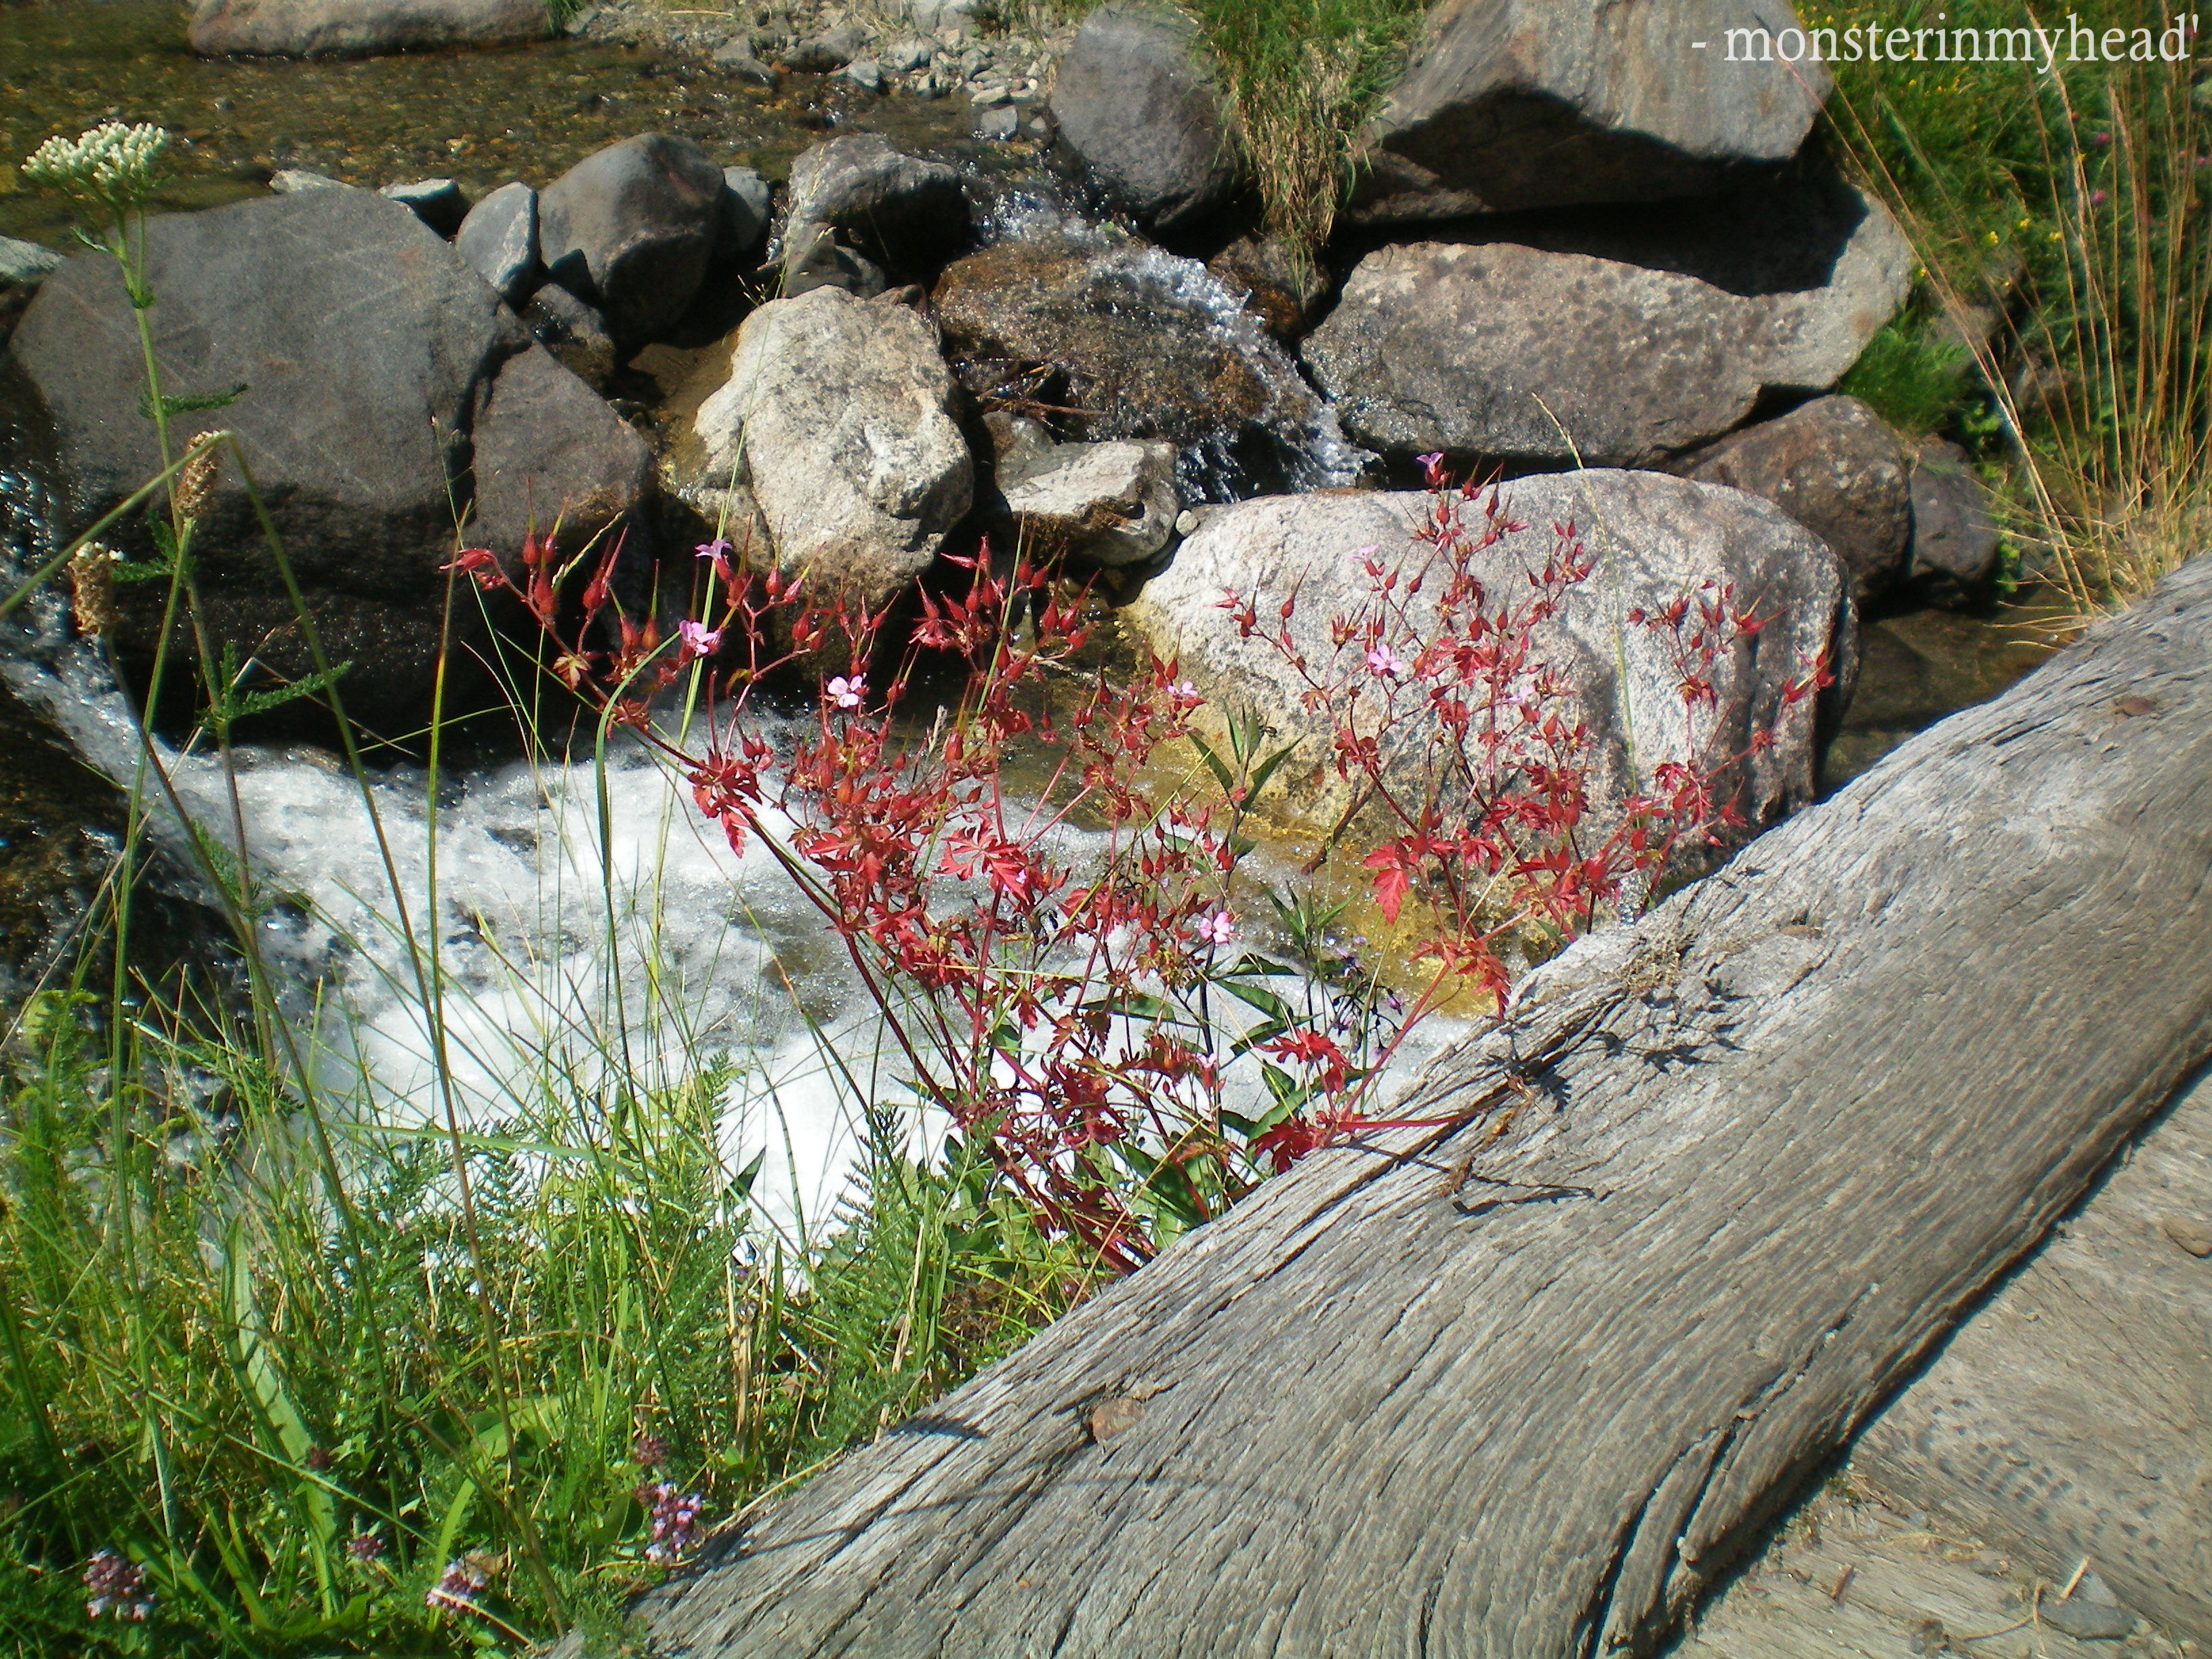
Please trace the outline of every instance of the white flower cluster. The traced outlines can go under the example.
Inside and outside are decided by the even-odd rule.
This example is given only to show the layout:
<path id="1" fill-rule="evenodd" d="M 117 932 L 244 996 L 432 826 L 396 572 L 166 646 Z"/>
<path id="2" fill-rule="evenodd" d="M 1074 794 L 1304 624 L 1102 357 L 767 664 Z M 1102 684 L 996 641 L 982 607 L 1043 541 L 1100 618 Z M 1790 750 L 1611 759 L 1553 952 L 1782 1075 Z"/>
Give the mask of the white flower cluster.
<path id="1" fill-rule="evenodd" d="M 24 163 L 21 173 L 27 182 L 55 187 L 71 196 L 89 197 L 119 212 L 139 204 L 151 193 L 157 165 L 168 147 L 169 133 L 154 125 L 110 121 L 71 141 L 58 136 L 46 140 Z"/>

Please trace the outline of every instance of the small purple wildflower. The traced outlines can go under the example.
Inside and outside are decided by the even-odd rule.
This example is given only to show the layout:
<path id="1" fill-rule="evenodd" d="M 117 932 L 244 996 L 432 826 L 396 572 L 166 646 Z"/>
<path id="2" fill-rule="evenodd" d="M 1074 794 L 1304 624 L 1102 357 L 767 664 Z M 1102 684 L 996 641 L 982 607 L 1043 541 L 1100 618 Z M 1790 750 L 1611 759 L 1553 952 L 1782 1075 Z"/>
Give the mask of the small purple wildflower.
<path id="1" fill-rule="evenodd" d="M 704 1504 L 699 1493 L 679 1494 L 672 1483 L 663 1482 L 641 1484 L 635 1493 L 640 1502 L 649 1506 L 652 1511 L 651 1534 L 645 1553 L 647 1562 L 659 1565 L 673 1565 L 696 1542 L 696 1523 Z"/>
<path id="2" fill-rule="evenodd" d="M 702 623 L 687 618 L 677 623 L 683 654 L 685 660 L 710 654 L 719 647 L 722 630 L 708 629 Z"/>
<path id="3" fill-rule="evenodd" d="M 1235 937 L 1235 919 L 1232 912 L 1224 909 L 1200 921 L 1200 933 L 1202 940 L 1218 948 L 1226 947 Z"/>
<path id="4" fill-rule="evenodd" d="M 732 550 L 731 543 L 724 538 L 719 538 L 698 546 L 696 550 L 698 558 L 710 562 L 718 575 L 726 583 L 732 575 L 727 556 Z"/>
<path id="5" fill-rule="evenodd" d="M 357 1565 L 368 1565 L 380 1560 L 385 1550 L 385 1541 L 373 1533 L 356 1534 L 348 1540 L 347 1555 Z"/>
<path id="6" fill-rule="evenodd" d="M 111 1548 L 101 1548 L 91 1557 L 82 1575 L 88 1595 L 85 1607 L 88 1620 L 109 1614 L 119 1620 L 144 1621 L 152 1611 L 154 1596 L 143 1587 L 143 1568 Z"/>
<path id="7" fill-rule="evenodd" d="M 450 1561 L 440 1580 L 426 1593 L 425 1604 L 431 1608 L 454 1611 L 476 1611 L 475 1596 L 487 1586 L 488 1579 L 462 1559 Z"/>
<path id="8" fill-rule="evenodd" d="M 865 676 L 856 674 L 848 678 L 843 676 L 833 677 L 825 686 L 825 694 L 829 701 L 840 709 L 853 710 L 860 708 L 868 691 Z"/>
<path id="9" fill-rule="evenodd" d="M 667 1461 L 670 1449 L 665 1437 L 653 1433 L 641 1433 L 635 1438 L 631 1449 L 632 1461 L 644 1468 L 657 1468 Z"/>
<path id="10" fill-rule="evenodd" d="M 1407 665 L 1386 644 L 1380 644 L 1365 653 L 1366 665 L 1373 674 L 1384 678 L 1394 679 L 1402 677 L 1407 671 Z"/>

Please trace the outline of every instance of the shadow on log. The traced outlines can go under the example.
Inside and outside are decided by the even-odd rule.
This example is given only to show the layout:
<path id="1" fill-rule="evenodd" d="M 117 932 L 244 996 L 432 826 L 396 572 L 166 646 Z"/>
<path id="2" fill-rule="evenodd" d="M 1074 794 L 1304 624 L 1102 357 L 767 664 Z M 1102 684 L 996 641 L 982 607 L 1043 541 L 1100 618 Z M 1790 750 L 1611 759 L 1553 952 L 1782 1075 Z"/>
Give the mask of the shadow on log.
<path id="1" fill-rule="evenodd" d="M 1397 1110 L 1454 1122 L 1323 1152 L 939 1403 L 757 1516 L 697 1571 L 648 1595 L 639 1609 L 663 1646 L 697 1656 L 1121 1659 L 1475 1655 L 1520 1659 L 1650 1650 L 1727 1559 L 2072 1201 L 2212 1046 L 2212 563 L 2200 560 L 1991 704 L 1954 716 L 1627 929 L 1585 941 L 1528 979 L 1504 1027 L 1441 1057 Z"/>

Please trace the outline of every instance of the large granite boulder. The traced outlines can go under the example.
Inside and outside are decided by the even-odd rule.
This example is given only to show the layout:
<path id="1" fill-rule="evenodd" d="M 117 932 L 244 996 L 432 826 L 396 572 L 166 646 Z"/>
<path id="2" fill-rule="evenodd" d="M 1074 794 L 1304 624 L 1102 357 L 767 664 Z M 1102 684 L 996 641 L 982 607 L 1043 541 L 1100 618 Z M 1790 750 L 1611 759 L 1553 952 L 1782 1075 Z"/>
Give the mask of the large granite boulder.
<path id="1" fill-rule="evenodd" d="M 963 380 L 988 404 L 1045 408 L 1066 436 L 1089 441 L 1122 439 L 1170 441 L 1182 450 L 1181 488 L 1187 499 L 1215 500 L 1264 490 L 1347 484 L 1358 477 L 1360 458 L 1346 445 L 1335 421 L 1259 319 L 1202 266 L 1134 240 L 1103 234 L 1083 236 L 1048 234 L 1001 242 L 947 266 L 933 293 L 934 311 Z"/>
<path id="2" fill-rule="evenodd" d="M 538 207 L 540 258 L 550 277 L 599 309 L 617 340 L 632 345 L 649 339 L 678 320 L 696 293 L 718 241 L 726 185 L 722 170 L 690 140 L 651 132 L 622 141 L 586 157 L 540 192 Z"/>
<path id="3" fill-rule="evenodd" d="M 1571 524 L 1600 564 L 1538 635 L 1540 659 L 1571 688 L 1572 717 L 1586 721 L 1594 738 L 1591 799 L 1616 809 L 1631 786 L 1648 788 L 1662 763 L 1688 763 L 1714 772 L 1744 756 L 1739 807 L 1753 830 L 1814 799 L 1817 700 L 1785 701 L 1784 690 L 1824 651 L 1849 672 L 1856 658 L 1847 580 L 1827 547 L 1770 504 L 1740 492 L 1646 472 L 1586 471 L 1523 478 L 1501 487 L 1507 521 L 1518 526 L 1476 556 L 1487 588 L 1510 593 L 1556 551 L 1555 526 Z M 1343 811 L 1346 788 L 1328 763 L 1332 734 L 1305 703 L 1306 683 L 1262 637 L 1245 638 L 1220 601 L 1227 590 L 1255 598 L 1272 627 L 1279 602 L 1296 593 L 1292 641 L 1323 678 L 1346 652 L 1356 672 L 1361 645 L 1334 641 L 1332 617 L 1358 613 L 1369 596 L 1364 557 L 1404 558 L 1408 568 L 1433 554 L 1413 539 L 1432 498 L 1413 491 L 1261 498 L 1212 510 L 1121 616 L 1180 668 L 1213 707 L 1252 708 L 1299 750 L 1283 772 L 1293 814 L 1325 823 Z M 1630 620 L 1632 610 L 1656 611 L 1711 582 L 1774 619 L 1714 665 L 1715 706 L 1686 714 L 1669 636 Z M 1407 726 L 1374 734 L 1393 768 L 1413 766 L 1425 734 Z M 1753 755 L 1753 732 L 1770 727 L 1777 741 Z M 1425 596 L 1412 602 L 1418 615 L 1434 603 Z"/>
<path id="4" fill-rule="evenodd" d="M 533 521 L 574 546 L 614 526 L 639 501 L 648 465 L 643 441 L 586 387 L 550 359 L 480 277 L 406 207 L 367 191 L 342 188 L 262 198 L 202 213 L 155 216 L 145 230 L 155 359 L 169 396 L 240 392 L 229 406 L 177 416 L 176 439 L 221 427 L 235 432 L 334 656 L 356 662 L 346 685 L 349 704 L 370 718 L 409 718 L 427 695 L 458 511 L 466 516 L 466 538 L 511 556 Z M 13 349 L 52 414 L 79 523 L 113 507 L 161 470 L 154 428 L 139 410 L 143 368 L 133 317 L 113 260 L 87 252 L 50 276 L 19 329 Z M 288 675 L 305 672 L 306 653 L 236 469 L 223 467 L 194 540 L 216 640 Z M 118 588 L 126 608 L 125 656 L 147 647 L 145 607 L 160 605 L 156 582 Z M 115 531 L 125 546 L 148 553 L 133 518 Z"/>
<path id="5" fill-rule="evenodd" d="M 1832 85 L 1826 66 L 1813 60 L 1788 0 L 1676 0 L 1623 6 L 1598 0 L 1447 0 L 1434 11 L 1405 71 L 1372 125 L 1395 193 L 1431 194 L 1440 214 L 1596 203 L 1642 202 L 1710 191 L 1746 165 L 1784 161 L 1797 153 Z"/>
<path id="6" fill-rule="evenodd" d="M 1826 542 L 1846 568 L 1863 605 L 1900 580 L 1914 523 L 1910 457 L 1900 438 L 1864 403 L 1849 397 L 1832 396 L 1814 400 L 1780 417 L 1731 434 L 1697 457 L 1685 475 L 1702 482 L 1729 486 L 1771 501 Z"/>
<path id="7" fill-rule="evenodd" d="M 1193 25 L 1177 12 L 1146 0 L 1114 0 L 1089 15 L 1058 70 L 1049 106 L 1060 137 L 1116 199 L 1155 232 L 1170 238 L 1202 224 L 1225 204 L 1242 182 L 1243 168 L 1208 55 Z"/>
<path id="8" fill-rule="evenodd" d="M 500 44 L 541 39 L 551 33 L 551 17 L 544 0 L 198 0 L 187 32 L 191 50 L 204 56 L 242 55 L 313 56 L 367 54 L 446 46 Z"/>
<path id="9" fill-rule="evenodd" d="M 772 301 L 750 315 L 738 334 L 729 379 L 702 404 L 693 423 L 708 485 L 749 492 L 771 544 L 765 551 L 788 574 L 810 575 L 872 605 L 904 591 L 929 566 L 945 537 L 970 507 L 974 475 L 971 454 L 951 412 L 956 391 L 930 326 L 910 307 L 889 300 L 862 301 L 836 288 L 820 288 L 799 297 Z"/>
<path id="10" fill-rule="evenodd" d="M 1357 441 L 1405 455 L 1433 451 L 1519 462 L 1647 466 L 1735 428 L 1768 392 L 1829 389 L 1903 302 L 1914 259 L 1904 234 L 1882 207 L 1830 172 L 1804 169 L 1784 179 L 1682 206 L 1475 222 L 1451 240 L 1385 246 L 1358 262 L 1334 313 L 1304 342 L 1304 357 Z"/>

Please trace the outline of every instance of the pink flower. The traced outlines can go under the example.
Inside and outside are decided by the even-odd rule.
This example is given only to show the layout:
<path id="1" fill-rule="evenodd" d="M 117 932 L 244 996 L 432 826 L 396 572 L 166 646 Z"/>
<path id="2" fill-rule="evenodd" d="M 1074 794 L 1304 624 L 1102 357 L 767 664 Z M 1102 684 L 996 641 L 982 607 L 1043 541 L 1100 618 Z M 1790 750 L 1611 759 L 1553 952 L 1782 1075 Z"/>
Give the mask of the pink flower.
<path id="1" fill-rule="evenodd" d="M 1235 933 L 1235 919 L 1231 912 L 1224 909 L 1202 920 L 1200 927 L 1200 940 L 1217 948 L 1226 947 L 1233 939 Z"/>
<path id="2" fill-rule="evenodd" d="M 1171 684 L 1166 690 L 1170 702 L 1178 708 L 1194 707 L 1201 700 L 1194 684 L 1186 678 Z"/>
<path id="3" fill-rule="evenodd" d="M 1407 665 L 1386 645 L 1378 645 L 1366 653 L 1365 659 L 1370 671 L 1379 677 L 1394 679 L 1401 677 L 1407 670 Z"/>
<path id="4" fill-rule="evenodd" d="M 2094 191 L 2088 198 L 2089 205 L 2095 206 L 2103 204 L 2108 198 L 2106 191 L 2100 189 Z"/>
<path id="5" fill-rule="evenodd" d="M 143 1588 L 143 1568 L 111 1548 L 100 1548 L 90 1558 L 82 1578 L 89 1594 L 85 1605 L 88 1620 L 111 1614 L 116 1620 L 144 1621 L 152 1611 L 153 1595 Z"/>
<path id="6" fill-rule="evenodd" d="M 439 1581 L 425 1594 L 425 1605 L 434 1609 L 459 1612 L 476 1610 L 475 1596 L 487 1587 L 488 1578 L 468 1560 L 451 1560 Z"/>
<path id="7" fill-rule="evenodd" d="M 855 675 L 848 678 L 842 676 L 831 678 L 825 688 L 825 696 L 835 707 L 848 710 L 859 709 L 862 705 L 868 692 L 865 676 Z"/>
<path id="8" fill-rule="evenodd" d="M 678 622 L 678 629 L 684 659 L 688 660 L 710 654 L 718 647 L 722 630 L 708 629 L 703 623 L 688 618 Z"/>
<path id="9" fill-rule="evenodd" d="M 731 579 L 731 570 L 727 557 L 732 549 L 727 539 L 718 538 L 710 543 L 699 545 L 696 550 L 696 556 L 711 563 L 716 573 L 726 584 Z"/>

